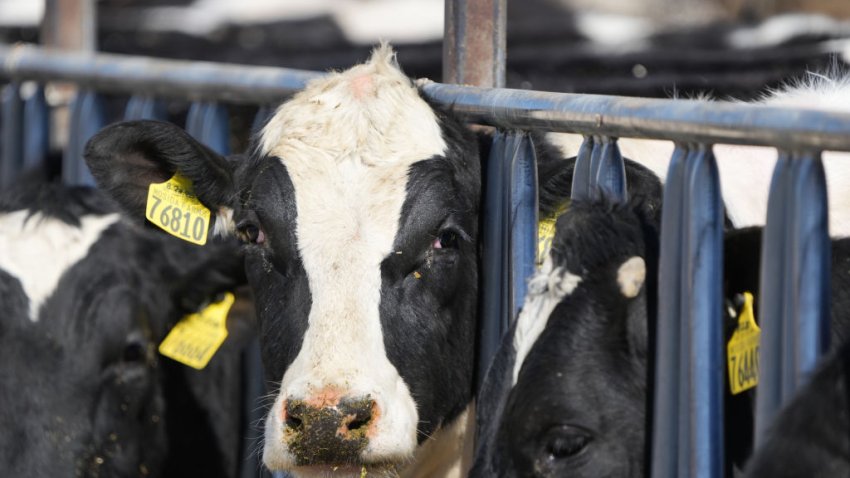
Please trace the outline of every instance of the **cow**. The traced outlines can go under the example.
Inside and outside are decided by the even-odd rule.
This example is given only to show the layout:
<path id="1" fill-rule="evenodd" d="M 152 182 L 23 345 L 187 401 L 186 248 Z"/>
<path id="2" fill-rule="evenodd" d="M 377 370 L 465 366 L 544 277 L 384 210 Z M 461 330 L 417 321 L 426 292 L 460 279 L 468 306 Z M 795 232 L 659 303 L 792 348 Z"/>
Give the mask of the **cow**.
<path id="1" fill-rule="evenodd" d="M 482 161 L 487 155 L 487 139 L 471 132 L 450 110 L 427 101 L 415 83 L 402 73 L 389 46 L 381 45 L 364 64 L 310 82 L 306 88 L 281 105 L 262 130 L 248 154 L 240 158 L 219 157 L 174 125 L 147 121 L 116 124 L 96 134 L 86 148 L 86 161 L 99 184 L 121 203 L 131 216 L 142 220 L 148 185 L 166 180 L 177 172 L 192 181 L 197 198 L 215 213 L 215 231 L 238 236 L 242 241 L 247 276 L 257 301 L 262 359 L 275 398 L 266 418 L 263 460 L 267 468 L 305 476 L 334 472 L 341 477 L 369 473 L 414 476 L 461 476 L 470 465 L 472 433 L 467 429 L 472 419 L 478 298 L 479 237 Z M 568 195 L 573 163 L 546 147 L 539 147 L 538 158 L 544 198 L 550 188 L 562 188 Z M 649 171 L 629 163 L 626 175 L 632 183 Z"/>
<path id="2" fill-rule="evenodd" d="M 747 466 L 745 476 L 750 478 L 825 477 L 850 476 L 850 421 L 848 387 L 850 380 L 850 343 L 846 343 L 824 359 L 809 381 L 777 415 L 768 429 L 766 437 Z"/>
<path id="3" fill-rule="evenodd" d="M 0 194 L 0 419 L 0 468 L 6 476 L 236 476 L 240 465 L 241 436 L 241 349 L 254 333 L 251 317 L 228 321 L 229 337 L 205 369 L 198 372 L 157 353 L 157 345 L 182 317 L 243 283 L 242 265 L 231 244 L 194 246 L 146 229 L 122 219 L 114 202 L 92 188 L 24 182 Z"/>
<path id="4" fill-rule="evenodd" d="M 776 149 L 764 147 L 718 144 L 713 147 L 716 157 L 723 197 L 728 218 L 734 227 L 764 226 L 766 219 L 768 194 L 770 182 L 777 155 Z M 761 99 L 747 104 L 762 106 L 812 109 L 829 113 L 850 113 L 850 76 L 828 71 L 824 74 L 810 73 L 808 77 L 765 94 Z M 823 162 L 826 176 L 829 208 L 829 229 L 832 237 L 850 236 L 850 195 L 844 194 L 850 187 L 849 153 L 828 151 L 823 154 Z M 623 155 L 647 167 L 664 182 L 674 146 L 671 141 L 624 138 L 618 142 Z M 559 146 L 568 157 L 577 153 L 581 139 L 575 135 L 552 133 L 548 138 Z M 712 103 L 703 97 L 705 104 Z"/>
<path id="5" fill-rule="evenodd" d="M 478 433 L 481 439 L 477 446 L 471 477 L 507 476 L 646 476 L 649 452 L 647 431 L 652 418 L 651 390 L 652 344 L 657 310 L 660 214 L 643 195 L 634 195 L 624 204 L 607 201 L 573 201 L 558 221 L 551 251 L 540 271 L 529 280 L 527 299 L 516 323 L 506 335 L 480 391 Z M 729 232 L 724 240 L 725 296 L 732 297 L 743 292 L 759 293 L 758 271 L 762 228 L 753 227 Z M 736 449 L 727 453 L 727 471 L 743 467 L 752 445 L 752 395 L 747 393 L 733 397 L 726 395 L 727 423 L 735 423 L 735 428 L 727 428 L 727 442 L 736 442 Z M 846 265 L 850 258 L 850 238 L 832 240 L 833 340 L 838 344 L 848 333 L 846 305 L 850 299 Z M 718 317 L 718 327 L 727 326 L 733 317 Z"/>

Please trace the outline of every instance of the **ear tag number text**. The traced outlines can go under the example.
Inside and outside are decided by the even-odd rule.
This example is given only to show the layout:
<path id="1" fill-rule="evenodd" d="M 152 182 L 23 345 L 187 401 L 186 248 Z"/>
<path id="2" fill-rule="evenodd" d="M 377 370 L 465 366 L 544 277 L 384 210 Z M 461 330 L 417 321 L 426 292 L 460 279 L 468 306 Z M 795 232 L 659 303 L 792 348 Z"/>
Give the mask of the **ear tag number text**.
<path id="1" fill-rule="evenodd" d="M 746 291 L 744 305 L 738 316 L 738 325 L 727 345 L 728 369 L 731 391 L 733 396 L 756 386 L 758 382 L 759 363 L 758 358 L 760 338 L 760 329 L 755 321 L 753 310 L 753 295 Z"/>
<path id="2" fill-rule="evenodd" d="M 201 203 L 194 194 L 191 181 L 176 173 L 172 178 L 163 183 L 150 184 L 146 206 L 146 218 L 169 234 L 195 244 L 202 245 L 206 244 L 210 220 L 210 210 Z"/>

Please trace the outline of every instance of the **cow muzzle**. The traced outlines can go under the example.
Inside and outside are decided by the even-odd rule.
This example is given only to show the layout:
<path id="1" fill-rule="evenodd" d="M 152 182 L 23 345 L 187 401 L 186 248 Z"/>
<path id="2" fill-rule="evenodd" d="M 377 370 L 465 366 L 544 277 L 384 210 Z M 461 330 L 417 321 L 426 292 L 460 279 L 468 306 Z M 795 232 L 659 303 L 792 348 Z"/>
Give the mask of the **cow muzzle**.
<path id="1" fill-rule="evenodd" d="M 343 463 L 355 464 L 361 460 L 361 455 L 368 445 L 370 438 L 374 433 L 380 415 L 377 404 L 370 396 L 355 398 L 343 398 L 334 403 L 318 403 L 314 400 L 287 399 L 283 408 L 283 437 L 298 466 L 338 464 Z"/>

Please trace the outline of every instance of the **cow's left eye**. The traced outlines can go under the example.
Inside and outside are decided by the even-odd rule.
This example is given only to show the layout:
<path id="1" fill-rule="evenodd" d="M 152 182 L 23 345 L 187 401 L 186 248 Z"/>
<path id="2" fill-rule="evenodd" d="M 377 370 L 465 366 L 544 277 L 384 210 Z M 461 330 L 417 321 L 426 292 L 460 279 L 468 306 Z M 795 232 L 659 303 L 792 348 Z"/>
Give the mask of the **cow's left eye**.
<path id="1" fill-rule="evenodd" d="M 454 249 L 458 248 L 459 242 L 459 237 L 457 233 L 453 231 L 449 230 L 445 230 L 440 232 L 438 236 L 435 239 L 432 245 L 433 249 Z"/>
<path id="2" fill-rule="evenodd" d="M 550 460 L 560 460 L 570 458 L 582 452 L 590 442 L 592 438 L 585 430 L 575 427 L 563 426 L 555 429 L 548 433 L 547 441 L 545 447 L 545 451 Z"/>

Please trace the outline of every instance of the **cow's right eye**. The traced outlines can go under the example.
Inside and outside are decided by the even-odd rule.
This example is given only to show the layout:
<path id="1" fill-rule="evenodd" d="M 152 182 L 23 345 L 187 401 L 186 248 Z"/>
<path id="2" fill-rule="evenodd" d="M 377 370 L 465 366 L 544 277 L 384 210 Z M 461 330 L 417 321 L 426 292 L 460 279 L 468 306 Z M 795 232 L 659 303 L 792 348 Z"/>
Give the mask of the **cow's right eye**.
<path id="1" fill-rule="evenodd" d="M 126 344 L 122 355 L 122 360 L 125 362 L 138 362 L 142 361 L 146 359 L 146 347 L 144 343 L 138 342 L 131 342 Z"/>

